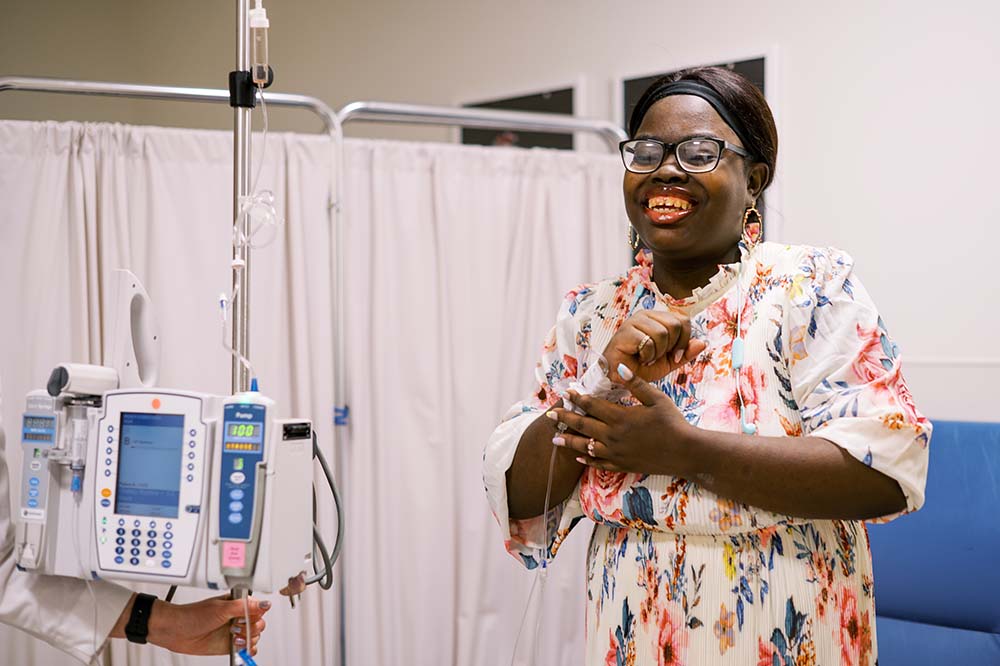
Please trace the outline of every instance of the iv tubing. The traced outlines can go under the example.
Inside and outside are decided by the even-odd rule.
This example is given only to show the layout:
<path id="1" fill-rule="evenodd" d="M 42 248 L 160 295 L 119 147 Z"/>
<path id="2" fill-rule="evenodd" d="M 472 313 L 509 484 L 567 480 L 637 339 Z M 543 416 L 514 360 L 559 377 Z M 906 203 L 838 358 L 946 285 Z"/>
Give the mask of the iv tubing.
<path id="1" fill-rule="evenodd" d="M 549 505 L 557 450 L 553 444 L 549 464 L 546 491 L 543 510 L 544 532 L 545 542 L 542 549 L 542 563 L 537 571 L 530 589 L 524 615 L 516 637 L 511 662 L 512 666 L 517 658 L 518 649 L 536 587 L 539 589 L 538 600 L 539 611 L 536 620 L 533 642 L 532 664 L 537 663 L 538 637 L 542 619 L 542 611 L 541 606 L 544 600 L 544 588 L 547 575 L 547 567 L 550 560 L 551 547 L 549 536 Z"/>

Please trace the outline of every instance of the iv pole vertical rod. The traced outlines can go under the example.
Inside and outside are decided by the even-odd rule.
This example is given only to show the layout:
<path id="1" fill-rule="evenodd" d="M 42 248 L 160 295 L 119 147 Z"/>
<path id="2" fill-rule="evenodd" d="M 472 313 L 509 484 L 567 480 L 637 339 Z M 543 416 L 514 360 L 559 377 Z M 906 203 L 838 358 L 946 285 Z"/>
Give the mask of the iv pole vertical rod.
<path id="1" fill-rule="evenodd" d="M 234 258 L 243 261 L 243 269 L 237 272 L 233 287 L 237 294 L 233 304 L 232 346 L 239 356 L 249 359 L 249 314 L 251 258 L 248 243 L 243 241 L 234 251 Z M 249 194 L 250 184 L 251 138 L 251 108 L 234 106 L 234 156 L 233 219 L 237 219 L 243 198 Z M 237 0 L 236 71 L 248 71 L 250 66 L 248 27 L 248 0 Z M 237 357 L 232 359 L 232 393 L 249 391 L 250 378 L 248 370 Z M 244 239 L 249 238 L 249 216 L 241 216 L 237 221 Z"/>
<path id="2" fill-rule="evenodd" d="M 250 183 L 251 137 L 251 108 L 235 105 L 234 110 L 233 155 L 233 217 L 241 230 L 244 241 L 234 245 L 233 259 L 242 261 L 242 270 L 235 271 L 233 288 L 236 295 L 232 304 L 232 347 L 237 353 L 232 360 L 231 390 L 233 394 L 250 390 L 248 372 L 239 358 L 249 358 L 249 326 L 250 272 L 249 223 L 248 216 L 239 214 L 243 197 L 249 194 Z M 236 0 L 236 71 L 249 71 L 249 27 L 248 0 Z M 235 635 L 232 634 L 229 653 L 229 665 L 234 666 L 236 662 Z M 249 638 L 249 627 L 245 627 L 246 634 Z M 232 591 L 230 596 L 236 598 Z"/>

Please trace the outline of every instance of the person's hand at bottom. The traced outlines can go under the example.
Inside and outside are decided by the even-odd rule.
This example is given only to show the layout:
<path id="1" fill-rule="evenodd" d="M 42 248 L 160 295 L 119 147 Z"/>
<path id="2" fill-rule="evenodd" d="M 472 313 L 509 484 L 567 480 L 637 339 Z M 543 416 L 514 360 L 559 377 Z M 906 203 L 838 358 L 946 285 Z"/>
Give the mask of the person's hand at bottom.
<path id="1" fill-rule="evenodd" d="M 247 647 L 248 633 L 245 623 L 244 600 L 218 597 L 187 604 L 177 604 L 156 600 L 150 613 L 148 642 L 176 653 L 195 655 L 224 655 L 230 653 L 230 641 L 234 638 L 237 650 Z M 255 655 L 260 637 L 266 626 L 263 616 L 272 605 L 269 601 L 250 598 L 249 603 L 249 652 Z M 130 601 L 110 636 L 123 638 L 125 625 L 131 612 Z"/>

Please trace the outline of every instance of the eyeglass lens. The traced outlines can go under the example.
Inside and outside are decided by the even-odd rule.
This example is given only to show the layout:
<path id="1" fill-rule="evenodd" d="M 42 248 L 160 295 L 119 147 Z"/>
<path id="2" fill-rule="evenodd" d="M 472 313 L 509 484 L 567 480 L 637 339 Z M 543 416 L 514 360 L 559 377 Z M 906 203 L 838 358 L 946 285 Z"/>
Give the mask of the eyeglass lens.
<path id="1" fill-rule="evenodd" d="M 678 165 L 684 170 L 690 173 L 701 173 L 713 170 L 717 165 L 720 155 L 720 145 L 715 141 L 700 139 L 689 139 L 678 144 L 674 149 Z M 639 173 L 648 173 L 658 169 L 664 158 L 664 144 L 657 141 L 643 140 L 634 140 L 623 145 L 622 154 L 625 166 L 628 170 Z"/>

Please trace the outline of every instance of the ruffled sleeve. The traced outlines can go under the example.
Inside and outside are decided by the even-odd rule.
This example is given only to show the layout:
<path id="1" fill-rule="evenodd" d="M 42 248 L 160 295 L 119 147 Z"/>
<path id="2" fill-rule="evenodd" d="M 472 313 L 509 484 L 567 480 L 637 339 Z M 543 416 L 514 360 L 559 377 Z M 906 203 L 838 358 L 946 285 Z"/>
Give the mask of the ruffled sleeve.
<path id="1" fill-rule="evenodd" d="M 802 417 L 803 434 L 830 440 L 867 465 L 896 480 L 907 498 L 905 511 L 877 519 L 884 522 L 923 506 L 932 425 L 917 409 L 902 374 L 900 355 L 867 291 L 853 271 L 853 258 L 840 250 L 808 248 L 792 280 L 784 333 L 792 396 Z"/>
<path id="2" fill-rule="evenodd" d="M 579 377 L 583 376 L 596 355 L 589 348 L 589 324 L 581 324 L 581 314 L 593 296 L 592 288 L 584 286 L 568 293 L 559 310 L 555 324 L 546 337 L 540 359 L 535 369 L 536 387 L 530 396 L 511 407 L 489 439 L 484 452 L 484 480 L 491 509 L 500 526 L 506 549 L 529 569 L 533 569 L 555 555 L 560 545 L 575 525 L 583 516 L 579 500 L 579 486 L 560 504 L 550 507 L 547 526 L 543 516 L 521 520 L 509 519 L 506 473 L 510 467 L 522 435 L 531 424 L 560 399 L 560 395 Z"/>

